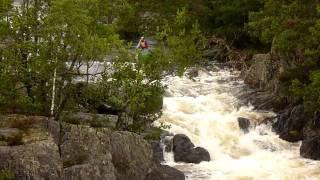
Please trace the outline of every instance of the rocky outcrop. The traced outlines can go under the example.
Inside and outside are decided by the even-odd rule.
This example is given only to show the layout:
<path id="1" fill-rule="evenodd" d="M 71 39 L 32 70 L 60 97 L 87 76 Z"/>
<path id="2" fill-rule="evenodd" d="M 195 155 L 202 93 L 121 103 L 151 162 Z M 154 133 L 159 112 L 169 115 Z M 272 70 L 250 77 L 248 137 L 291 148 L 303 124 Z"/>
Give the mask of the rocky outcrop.
<path id="1" fill-rule="evenodd" d="M 112 155 L 111 142 L 110 138 L 112 131 L 108 129 L 96 129 L 85 126 L 76 126 L 68 124 L 64 124 L 62 127 L 62 132 L 61 143 L 60 147 L 61 159 L 63 163 L 64 169 L 64 175 L 65 179 L 90 179 L 90 177 L 96 179 L 116 179 L 116 170 L 112 162 Z"/>
<path id="2" fill-rule="evenodd" d="M 281 114 L 280 115 L 278 119 L 273 125 L 273 129 L 279 134 L 280 138 L 281 138 L 290 142 L 295 142 L 303 139 L 303 129 L 307 123 L 308 119 L 305 114 L 303 105 L 299 105 L 292 108 L 286 110 Z"/>
<path id="3" fill-rule="evenodd" d="M 257 54 L 255 55 L 254 55 L 251 61 L 251 65 L 249 69 L 248 70 L 244 72 L 244 78 L 246 83 L 253 87 L 263 89 L 273 89 L 274 92 L 276 87 L 277 89 L 277 81 L 275 76 L 274 76 L 277 71 L 277 67 L 276 67 L 270 54 Z"/>
<path id="4" fill-rule="evenodd" d="M 210 155 L 208 151 L 201 147 L 196 147 L 196 149 L 194 145 L 191 141 L 186 135 L 180 134 L 178 134 L 174 136 L 173 141 L 173 146 L 174 160 L 177 162 L 195 163 L 199 163 L 203 161 L 210 161 Z"/>
<path id="5" fill-rule="evenodd" d="M 277 96 L 280 87 L 279 78 L 283 68 L 279 65 L 279 61 L 269 53 L 270 54 L 257 54 L 253 56 L 250 62 L 251 66 L 248 68 L 242 69 L 242 76 L 246 84 L 247 84 L 256 90 L 248 94 L 244 94 L 241 98 L 246 100 L 248 104 L 249 103 L 253 105 L 256 109 L 278 111 L 285 107 L 283 101 L 279 101 L 279 99 Z"/>
<path id="6" fill-rule="evenodd" d="M 15 173 L 15 179 L 42 179 L 57 180 L 63 178 L 63 168 L 58 149 L 58 146 L 54 143 L 52 138 L 48 138 L 47 140 L 36 142 L 29 144 L 17 146 L 0 146 L 0 169 L 9 169 Z"/>
<path id="7" fill-rule="evenodd" d="M 137 134 L 123 131 L 113 131 L 107 128 L 93 128 L 89 126 L 79 125 L 75 125 L 64 123 L 60 126 L 57 122 L 41 117 L 30 117 L 12 116 L 16 119 L 36 119 L 27 129 L 23 128 L 21 129 L 17 128 L 19 124 L 23 124 L 24 120 L 20 123 L 15 123 L 15 130 L 11 126 L 5 127 L 9 119 L 0 117 L 0 132 L 5 135 L 2 139 L 7 142 L 7 137 L 16 136 L 17 131 L 22 133 L 22 144 L 18 146 L 16 145 L 8 146 L 4 144 L 0 145 L 0 169 L 10 169 L 15 175 L 15 179 L 37 179 L 60 180 L 86 180 L 88 179 L 103 180 L 156 179 L 167 180 L 184 179 L 184 174 L 174 168 L 163 166 L 153 160 L 153 152 L 150 144 Z"/>

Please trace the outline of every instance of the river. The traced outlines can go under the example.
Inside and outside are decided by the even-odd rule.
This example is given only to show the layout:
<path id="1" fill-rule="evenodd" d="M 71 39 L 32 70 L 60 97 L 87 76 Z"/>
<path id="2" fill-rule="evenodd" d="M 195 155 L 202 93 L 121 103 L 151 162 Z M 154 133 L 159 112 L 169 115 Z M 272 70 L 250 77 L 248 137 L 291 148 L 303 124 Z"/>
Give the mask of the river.
<path id="1" fill-rule="evenodd" d="M 181 133 L 188 135 L 194 144 L 205 148 L 209 151 L 211 158 L 211 162 L 203 162 L 197 165 L 193 164 L 178 163 L 174 162 L 172 153 L 165 153 L 165 163 L 178 169 L 184 172 L 187 178 L 191 180 L 216 180 L 233 179 L 238 180 L 255 179 L 259 180 L 266 179 L 278 180 L 286 179 L 290 180 L 301 179 L 320 179 L 320 162 L 305 159 L 300 157 L 299 152 L 300 143 L 290 143 L 280 139 L 272 130 L 270 125 L 263 124 L 251 129 L 246 135 L 238 126 L 237 118 L 240 117 L 248 118 L 254 122 L 259 122 L 268 117 L 276 116 L 271 112 L 256 111 L 250 104 L 246 104 L 239 98 L 240 94 L 249 89 L 239 77 L 240 73 L 226 69 L 215 67 L 215 71 L 200 71 L 199 76 L 192 80 L 186 77 L 169 77 L 164 81 L 168 88 L 164 99 L 163 116 L 159 121 L 171 125 L 169 131 L 175 134 Z"/>

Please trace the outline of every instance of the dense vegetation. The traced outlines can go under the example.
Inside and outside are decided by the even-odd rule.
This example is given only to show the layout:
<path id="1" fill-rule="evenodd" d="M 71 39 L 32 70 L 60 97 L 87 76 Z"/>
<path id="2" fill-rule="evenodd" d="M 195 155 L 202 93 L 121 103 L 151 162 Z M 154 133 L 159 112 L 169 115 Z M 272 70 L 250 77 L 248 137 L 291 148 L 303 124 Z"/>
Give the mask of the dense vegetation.
<path id="1" fill-rule="evenodd" d="M 320 11 L 319 0 L 202 0 L 198 1 L 184 0 L 173 1 L 169 0 L 161 1 L 147 0 L 143 1 L 131 0 L 23 0 L 19 7 L 13 5 L 12 0 L 0 0 L 0 111 L 52 115 L 58 119 L 62 111 L 78 110 L 84 107 L 92 111 L 100 104 L 106 104 L 125 112 L 136 119 L 152 121 L 159 116 L 164 88 L 160 82 L 164 74 L 174 72 L 182 75 L 186 67 L 191 66 L 201 59 L 200 50 L 205 36 L 213 34 L 225 38 L 230 44 L 243 49 L 270 51 L 285 60 L 291 66 L 283 74 L 281 78 L 286 95 L 294 95 L 294 101 L 304 101 L 310 111 L 319 111 L 320 99 L 320 72 Z M 89 75 L 80 71 L 81 66 L 89 65 L 94 61 L 103 62 L 109 58 L 113 65 L 106 65 L 106 71 L 102 72 L 102 78 L 95 84 L 91 84 L 87 81 L 80 85 L 75 83 L 74 79 L 81 76 Z M 129 52 L 130 44 L 125 43 L 140 35 L 153 36 L 159 44 L 148 57 Z"/>
<path id="2" fill-rule="evenodd" d="M 76 111 L 85 109 L 93 112 L 98 105 L 106 104 L 119 111 L 126 113 L 137 121 L 141 119 L 152 122 L 159 115 L 162 104 L 162 97 L 164 89 L 160 82 L 165 73 L 182 73 L 186 67 L 192 65 L 199 57 L 196 44 L 201 41 L 201 35 L 196 22 L 188 18 L 185 10 L 175 11 L 172 18 L 166 22 L 153 34 L 160 43 L 148 57 L 135 52 L 131 53 L 130 46 L 120 35 L 125 33 L 130 34 L 129 24 L 140 18 L 132 19 L 136 14 L 135 8 L 137 4 L 124 1 L 94 0 L 23 0 L 21 4 L 14 4 L 9 0 L 2 0 L 0 6 L 0 41 L 0 108 L 2 112 L 8 112 L 50 115 L 58 119 L 63 111 Z M 88 66 L 94 62 L 105 62 L 107 58 L 110 63 L 106 65 L 99 81 L 93 85 L 89 81 L 89 72 L 84 73 L 79 69 L 83 66 Z M 87 80 L 82 83 L 76 83 L 75 79 L 87 75 Z M 138 27 L 133 27 L 134 34 L 140 31 Z"/>

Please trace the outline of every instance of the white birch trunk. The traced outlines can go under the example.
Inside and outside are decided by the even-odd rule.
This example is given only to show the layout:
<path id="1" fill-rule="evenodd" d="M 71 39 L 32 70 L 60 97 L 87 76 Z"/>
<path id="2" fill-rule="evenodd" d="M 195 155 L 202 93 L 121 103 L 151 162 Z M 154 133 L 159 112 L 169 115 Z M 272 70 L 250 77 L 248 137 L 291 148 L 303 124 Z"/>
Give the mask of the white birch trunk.
<path id="1" fill-rule="evenodd" d="M 56 73 L 57 69 L 55 67 L 54 72 L 53 78 L 52 93 L 51 105 L 50 112 L 51 116 L 55 115 L 54 114 L 55 106 L 55 96 L 56 82 Z"/>

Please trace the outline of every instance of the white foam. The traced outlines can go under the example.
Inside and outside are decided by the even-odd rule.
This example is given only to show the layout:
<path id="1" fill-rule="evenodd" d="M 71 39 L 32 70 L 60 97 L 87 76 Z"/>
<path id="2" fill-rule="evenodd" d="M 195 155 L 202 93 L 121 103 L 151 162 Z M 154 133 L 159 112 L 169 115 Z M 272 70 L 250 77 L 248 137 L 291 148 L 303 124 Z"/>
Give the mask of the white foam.
<path id="1" fill-rule="evenodd" d="M 239 100 L 235 97 L 235 92 L 239 92 L 239 89 L 245 86 L 243 82 L 237 78 L 239 74 L 237 71 L 232 73 L 227 70 L 221 70 L 217 72 L 200 72 L 198 77 L 193 80 L 183 77 L 168 77 L 165 83 L 168 87 L 169 96 L 164 98 L 163 116 L 159 121 L 172 125 L 170 131 L 174 133 L 183 133 L 190 137 L 193 142 L 198 146 L 202 146 L 208 150 L 211 156 L 212 161 L 208 162 L 204 162 L 198 165 L 179 163 L 174 163 L 172 153 L 166 153 L 165 157 L 166 163 L 179 169 L 185 172 L 187 179 L 270 179 L 274 180 L 283 179 L 320 179 L 320 162 L 304 159 L 300 157 L 299 152 L 300 143 L 290 143 L 279 139 L 277 135 L 271 131 L 271 127 L 266 125 L 261 125 L 245 134 L 239 129 L 237 119 L 239 117 L 244 117 L 258 122 L 267 117 L 273 116 L 273 112 L 260 112 L 254 111 L 251 105 L 239 107 Z"/>

